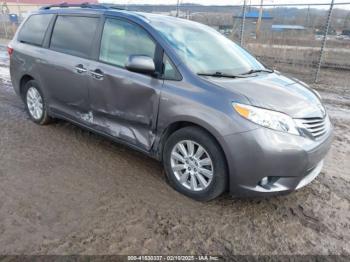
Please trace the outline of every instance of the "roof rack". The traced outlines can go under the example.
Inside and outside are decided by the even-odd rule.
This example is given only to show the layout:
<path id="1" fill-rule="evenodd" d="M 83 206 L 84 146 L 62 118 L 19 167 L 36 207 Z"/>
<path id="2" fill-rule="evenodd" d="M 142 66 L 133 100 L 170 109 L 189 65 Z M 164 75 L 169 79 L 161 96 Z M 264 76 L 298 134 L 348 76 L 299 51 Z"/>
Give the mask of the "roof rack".
<path id="1" fill-rule="evenodd" d="M 55 4 L 41 7 L 40 10 L 48 10 L 52 8 L 66 8 L 75 7 L 82 8 L 101 9 L 112 9 L 125 10 L 117 7 L 112 4 L 91 4 L 87 2 L 80 4 L 69 4 L 66 2 L 64 2 L 60 4 Z"/>

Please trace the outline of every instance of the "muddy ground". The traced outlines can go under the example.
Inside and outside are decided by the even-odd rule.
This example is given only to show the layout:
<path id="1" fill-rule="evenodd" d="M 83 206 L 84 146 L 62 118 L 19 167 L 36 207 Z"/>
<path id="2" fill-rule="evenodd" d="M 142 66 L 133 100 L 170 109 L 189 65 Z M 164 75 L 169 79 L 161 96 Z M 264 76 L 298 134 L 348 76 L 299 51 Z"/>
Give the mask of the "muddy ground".
<path id="1" fill-rule="evenodd" d="M 226 195 L 217 200 L 207 203 L 200 203 L 189 199 L 172 190 L 166 183 L 161 164 L 141 154 L 62 121 L 43 127 L 34 124 L 28 119 L 21 101 L 13 92 L 9 78 L 5 49 L 1 48 L 0 54 L 0 254 L 215 254 L 219 255 L 240 254 L 350 254 L 350 97 L 349 72 L 328 71 L 323 75 L 342 80 L 343 84 L 336 86 L 331 78 L 317 87 L 324 99 L 326 106 L 335 126 L 335 138 L 331 151 L 327 157 L 323 172 L 315 181 L 305 188 L 289 195 L 267 199 L 233 199 Z"/>

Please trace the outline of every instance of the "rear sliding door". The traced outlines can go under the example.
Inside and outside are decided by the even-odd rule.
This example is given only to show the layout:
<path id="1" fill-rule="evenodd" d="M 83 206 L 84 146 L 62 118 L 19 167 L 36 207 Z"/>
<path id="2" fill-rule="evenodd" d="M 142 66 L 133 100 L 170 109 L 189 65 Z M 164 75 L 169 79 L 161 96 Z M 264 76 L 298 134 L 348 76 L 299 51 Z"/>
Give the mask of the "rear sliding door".
<path id="1" fill-rule="evenodd" d="M 87 88 L 88 78 L 88 69 L 90 65 L 90 58 L 93 45 L 93 41 L 96 35 L 99 21 L 99 17 L 74 15 L 58 15 L 53 28 L 51 37 L 49 47 L 46 51 L 48 62 L 44 70 L 45 84 L 45 88 L 49 91 L 50 105 L 52 111 L 75 120 L 86 122 L 90 121 L 89 109 L 88 86 Z"/>

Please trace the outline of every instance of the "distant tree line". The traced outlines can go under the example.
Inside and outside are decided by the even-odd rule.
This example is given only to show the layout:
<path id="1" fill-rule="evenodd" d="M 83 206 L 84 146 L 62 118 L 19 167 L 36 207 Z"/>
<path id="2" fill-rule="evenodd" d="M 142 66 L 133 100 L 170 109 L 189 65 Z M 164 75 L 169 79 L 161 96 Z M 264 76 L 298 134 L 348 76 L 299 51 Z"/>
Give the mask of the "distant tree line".
<path id="1" fill-rule="evenodd" d="M 273 18 L 273 24 L 280 24 L 301 25 L 310 28 L 322 30 L 325 24 L 328 10 L 315 8 L 311 6 L 310 8 L 306 7 L 301 8 L 293 7 L 279 7 L 277 6 L 273 8 L 265 8 L 263 12 L 268 12 Z M 242 13 L 242 7 L 238 6 L 209 6 L 194 4 L 181 4 L 180 8 L 180 12 L 184 14 L 192 20 L 193 20 L 213 26 L 226 25 L 234 24 L 234 17 L 240 16 Z M 350 30 L 350 11 L 336 7 L 333 11 L 331 29 L 332 32 L 345 30 Z M 127 5 L 118 5 L 118 7 L 134 11 L 164 13 L 176 10 L 176 5 L 142 5 L 131 4 Z M 254 11 L 258 12 L 258 8 L 247 6 L 247 12 Z M 217 16 L 219 12 L 221 16 Z"/>

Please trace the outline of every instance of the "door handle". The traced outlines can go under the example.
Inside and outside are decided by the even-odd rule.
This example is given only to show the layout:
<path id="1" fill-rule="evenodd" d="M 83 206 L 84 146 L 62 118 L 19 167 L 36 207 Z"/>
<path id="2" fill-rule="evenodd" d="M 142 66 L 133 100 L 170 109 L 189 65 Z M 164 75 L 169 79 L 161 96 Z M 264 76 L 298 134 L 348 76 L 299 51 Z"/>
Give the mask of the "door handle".
<path id="1" fill-rule="evenodd" d="M 103 80 L 104 76 L 102 71 L 99 69 L 97 69 L 93 71 L 90 71 L 91 76 L 98 80 Z"/>
<path id="2" fill-rule="evenodd" d="M 87 72 L 87 69 L 85 68 L 84 67 L 82 64 L 80 64 L 76 66 L 75 65 L 74 69 L 77 73 L 81 74 Z"/>

